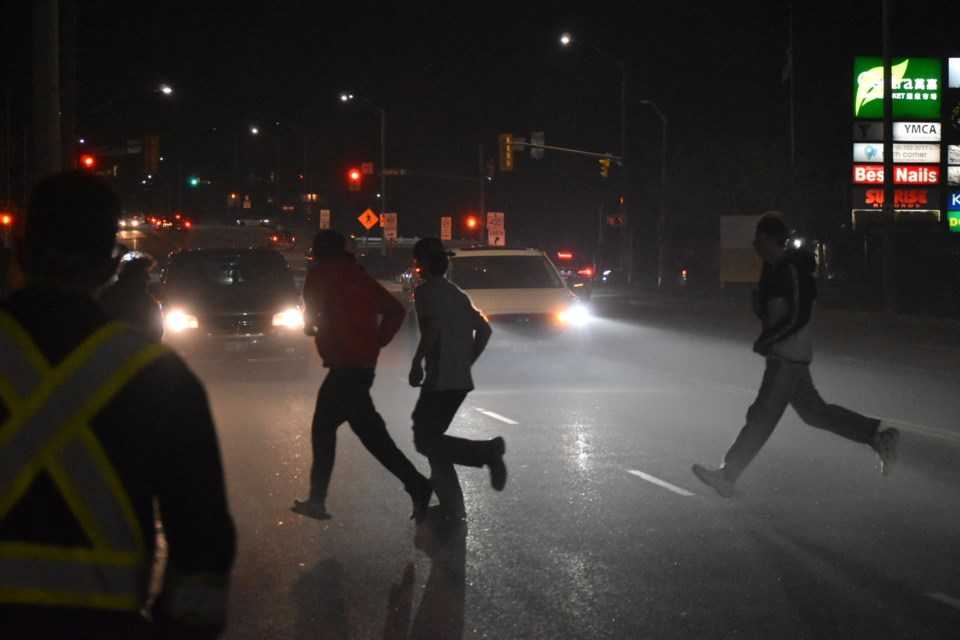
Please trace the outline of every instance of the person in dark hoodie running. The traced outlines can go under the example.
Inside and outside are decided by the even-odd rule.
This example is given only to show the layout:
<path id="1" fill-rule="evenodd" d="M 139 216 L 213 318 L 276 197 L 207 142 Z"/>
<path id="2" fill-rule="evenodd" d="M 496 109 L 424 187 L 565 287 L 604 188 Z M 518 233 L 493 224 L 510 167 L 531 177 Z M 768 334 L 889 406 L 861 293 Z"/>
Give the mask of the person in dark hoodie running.
<path id="1" fill-rule="evenodd" d="M 757 398 L 747 412 L 746 423 L 725 456 L 721 467 L 715 469 L 694 463 L 692 470 L 697 477 L 724 497 L 733 495 L 735 483 L 772 433 L 789 404 L 806 424 L 869 446 L 879 455 L 883 475 L 889 474 L 895 462 L 899 431 L 894 428 L 880 429 L 880 420 L 866 417 L 839 406 L 827 404 L 814 387 L 809 368 L 813 353 L 810 324 L 816 295 L 816 287 L 813 275 L 816 264 L 812 253 L 801 250 L 788 251 L 786 247 L 791 231 L 778 214 L 766 214 L 758 221 L 754 243 L 755 251 L 764 262 L 758 289 L 754 291 L 753 309 L 762 323 L 762 331 L 752 349 L 766 359 L 766 368 Z"/>
<path id="2" fill-rule="evenodd" d="M 310 492 L 307 501 L 294 500 L 293 512 L 317 519 L 329 519 L 325 502 L 335 460 L 336 430 L 346 421 L 369 452 L 388 470 L 401 480 L 413 503 L 412 519 L 426 512 L 432 493 L 430 481 L 422 475 L 397 447 L 387 431 L 384 420 L 375 409 L 370 393 L 380 349 L 389 343 L 402 325 L 405 315 L 403 305 L 360 266 L 346 249 L 346 238 L 336 231 L 324 230 L 316 235 L 312 246 L 316 263 L 307 274 L 303 287 L 305 333 L 314 337 L 318 352 L 329 371 L 319 390 L 312 425 L 313 462 L 310 477 Z"/>

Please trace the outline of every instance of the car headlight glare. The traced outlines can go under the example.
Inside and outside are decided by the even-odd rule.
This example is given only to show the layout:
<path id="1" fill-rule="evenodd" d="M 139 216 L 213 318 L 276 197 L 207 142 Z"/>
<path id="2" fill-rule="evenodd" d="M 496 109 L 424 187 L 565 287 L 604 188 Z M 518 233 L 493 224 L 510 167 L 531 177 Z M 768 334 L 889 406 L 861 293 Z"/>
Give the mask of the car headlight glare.
<path id="1" fill-rule="evenodd" d="M 189 329 L 196 329 L 200 326 L 197 317 L 179 310 L 173 310 L 165 315 L 164 322 L 167 329 L 175 333 L 179 333 Z"/>
<path id="2" fill-rule="evenodd" d="M 575 304 L 557 314 L 557 319 L 562 325 L 577 326 L 581 326 L 587 323 L 590 319 L 590 314 L 588 308 L 582 304 Z"/>
<path id="3" fill-rule="evenodd" d="M 302 329 L 304 325 L 302 314 L 300 310 L 295 308 L 290 308 L 273 315 L 272 325 L 276 327 L 281 327 L 289 329 Z"/>

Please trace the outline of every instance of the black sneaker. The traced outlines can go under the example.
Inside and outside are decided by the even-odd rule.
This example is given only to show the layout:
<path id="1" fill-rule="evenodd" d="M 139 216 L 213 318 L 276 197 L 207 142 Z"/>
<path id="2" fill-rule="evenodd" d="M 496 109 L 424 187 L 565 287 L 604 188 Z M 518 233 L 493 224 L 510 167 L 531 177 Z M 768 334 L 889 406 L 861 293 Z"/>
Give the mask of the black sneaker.
<path id="1" fill-rule="evenodd" d="M 727 479 L 722 469 L 709 468 L 699 464 L 693 464 L 692 469 L 693 473 L 705 484 L 711 487 L 721 496 L 725 498 L 731 497 L 734 493 L 734 483 Z"/>
<path id="2" fill-rule="evenodd" d="M 881 463 L 881 471 L 883 475 L 889 475 L 897 461 L 897 454 L 896 450 L 900 436 L 899 431 L 895 428 L 887 428 L 882 430 L 878 430 L 872 438 L 870 445 L 877 453 Z"/>
<path id="3" fill-rule="evenodd" d="M 407 488 L 406 490 L 410 496 L 412 501 L 412 511 L 409 518 L 419 523 L 423 521 L 427 515 L 433 491 L 432 485 L 428 479 L 424 478 L 416 489 Z"/>
<path id="4" fill-rule="evenodd" d="M 327 512 L 323 501 L 313 500 L 302 501 L 295 499 L 293 507 L 290 508 L 292 512 L 308 517 L 319 520 L 327 520 L 333 517 Z"/>
<path id="5" fill-rule="evenodd" d="M 507 471 L 503 459 L 505 452 L 505 442 L 502 437 L 497 437 L 489 441 L 491 447 L 490 458 L 487 464 L 490 470 L 491 485 L 495 490 L 500 491 L 504 489 L 507 478 Z"/>

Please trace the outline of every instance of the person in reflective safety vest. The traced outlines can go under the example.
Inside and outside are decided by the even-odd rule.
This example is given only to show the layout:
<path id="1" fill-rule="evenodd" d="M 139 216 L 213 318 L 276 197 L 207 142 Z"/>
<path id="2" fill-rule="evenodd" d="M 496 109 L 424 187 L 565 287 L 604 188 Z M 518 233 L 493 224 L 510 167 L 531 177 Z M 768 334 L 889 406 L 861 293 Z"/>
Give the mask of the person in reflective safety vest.
<path id="1" fill-rule="evenodd" d="M 60 638 L 217 637 L 225 624 L 228 575 L 235 553 L 235 532 L 227 507 L 219 449 L 203 387 L 176 355 L 127 325 L 111 321 L 95 300 L 96 292 L 110 279 L 117 265 L 114 247 L 120 204 L 113 192 L 91 175 L 72 172 L 51 176 L 39 184 L 14 235 L 15 261 L 24 281 L 0 307 L 0 638 Z M 156 542 L 162 529 L 165 545 Z"/>

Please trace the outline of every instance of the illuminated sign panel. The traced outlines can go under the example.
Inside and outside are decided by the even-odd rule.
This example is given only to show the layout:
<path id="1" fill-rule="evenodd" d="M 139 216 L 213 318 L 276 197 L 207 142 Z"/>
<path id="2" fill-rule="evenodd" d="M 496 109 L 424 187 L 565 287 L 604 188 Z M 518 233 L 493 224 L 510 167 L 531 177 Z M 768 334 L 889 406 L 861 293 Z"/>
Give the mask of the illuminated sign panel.
<path id="1" fill-rule="evenodd" d="M 893 141 L 898 142 L 939 142 L 941 138 L 941 124 L 932 122 L 893 122 Z M 883 142 L 883 122 L 854 122 L 854 141 L 866 141 Z"/>
<path id="2" fill-rule="evenodd" d="M 893 137 L 894 141 L 922 141 L 939 142 L 941 139 L 941 125 L 937 123 L 911 122 L 893 122 Z"/>
<path id="3" fill-rule="evenodd" d="M 950 58 L 948 61 L 948 84 L 949 88 L 960 88 L 960 58 Z"/>
<path id="4" fill-rule="evenodd" d="M 960 211 L 951 211 L 948 213 L 949 229 L 951 232 L 960 233 Z"/>
<path id="5" fill-rule="evenodd" d="M 940 184 L 940 170 L 939 166 L 915 165 L 899 165 L 894 167 L 894 183 L 906 185 L 919 184 Z M 868 164 L 869 165 L 853 165 L 853 183 L 858 184 L 884 184 L 884 169 L 883 165 Z"/>
<path id="6" fill-rule="evenodd" d="M 960 145 L 948 145 L 948 165 L 960 165 Z"/>
<path id="7" fill-rule="evenodd" d="M 950 166 L 947 170 L 947 181 L 948 185 L 953 186 L 960 186 L 960 167 Z"/>
<path id="8" fill-rule="evenodd" d="M 891 86 L 894 118 L 940 119 L 941 89 L 941 61 L 935 58 L 893 58 L 891 72 Z M 883 119 L 884 76 L 883 59 L 879 57 L 857 57 L 854 61 L 854 118 Z"/>
<path id="9" fill-rule="evenodd" d="M 933 208 L 939 208 L 939 190 L 935 188 L 921 187 L 917 188 L 895 188 L 894 193 L 894 209 L 920 209 L 927 210 Z M 853 204 L 856 209 L 881 209 L 884 201 L 884 188 L 877 188 L 855 187 L 853 191 Z"/>
<path id="10" fill-rule="evenodd" d="M 933 144 L 894 143 L 893 148 L 894 163 L 940 163 L 940 146 Z M 871 143 L 854 143 L 853 160 L 860 163 L 869 163 L 882 162 L 884 158 L 884 149 L 883 144 Z M 960 157 L 960 147 L 958 147 L 958 157 Z"/>
<path id="11" fill-rule="evenodd" d="M 960 191 L 953 191 L 949 193 L 948 204 L 948 209 L 954 211 L 960 211 Z"/>

